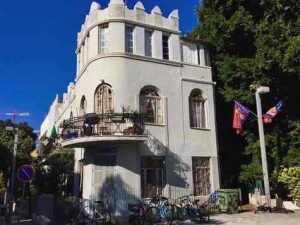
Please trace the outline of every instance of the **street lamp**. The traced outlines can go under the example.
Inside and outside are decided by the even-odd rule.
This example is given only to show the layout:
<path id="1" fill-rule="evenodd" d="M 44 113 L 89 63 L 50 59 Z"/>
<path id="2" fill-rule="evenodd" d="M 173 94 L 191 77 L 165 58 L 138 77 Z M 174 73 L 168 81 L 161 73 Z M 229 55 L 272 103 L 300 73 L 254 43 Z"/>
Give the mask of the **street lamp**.
<path id="1" fill-rule="evenodd" d="M 261 156 L 263 173 L 264 185 L 265 189 L 266 201 L 268 207 L 272 206 L 271 205 L 270 193 L 269 182 L 268 170 L 267 163 L 266 153 L 265 144 L 264 133 L 263 122 L 262 113 L 261 102 L 261 98 L 260 94 L 268 93 L 269 91 L 269 87 L 262 86 L 257 89 L 255 94 L 256 98 L 257 114 L 258 121 L 259 135 L 261 152 Z"/>
<path id="2" fill-rule="evenodd" d="M 13 204 L 14 192 L 15 180 L 16 162 L 17 151 L 18 139 L 18 128 L 15 128 L 11 126 L 6 126 L 5 130 L 14 132 L 14 146 L 13 153 L 12 168 L 11 173 L 10 190 L 9 207 L 9 211 L 7 221 L 8 225 L 12 224 L 11 223 L 12 212 Z"/>

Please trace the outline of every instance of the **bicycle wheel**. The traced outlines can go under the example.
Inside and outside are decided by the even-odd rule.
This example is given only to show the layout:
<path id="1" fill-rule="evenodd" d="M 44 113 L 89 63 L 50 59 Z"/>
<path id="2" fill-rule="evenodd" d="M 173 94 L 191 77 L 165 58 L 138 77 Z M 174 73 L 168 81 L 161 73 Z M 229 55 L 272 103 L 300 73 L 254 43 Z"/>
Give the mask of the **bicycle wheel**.
<path id="1" fill-rule="evenodd" d="M 148 222 L 156 223 L 160 221 L 161 217 L 159 209 L 156 207 L 151 206 L 151 207 L 148 208 L 145 215 L 145 221 Z"/>
<path id="2" fill-rule="evenodd" d="M 201 219 L 201 221 L 205 223 L 209 223 L 210 221 L 210 217 L 208 211 L 203 207 L 199 207 L 199 211 Z"/>
<path id="3" fill-rule="evenodd" d="M 86 218 L 84 214 L 80 211 L 78 214 L 73 216 L 73 218 L 71 218 L 69 222 L 70 222 L 71 225 L 85 225 L 86 221 Z"/>
<path id="4" fill-rule="evenodd" d="M 189 213 L 190 219 L 196 223 L 201 223 L 200 213 L 199 213 L 197 209 L 189 209 Z"/>
<path id="5" fill-rule="evenodd" d="M 129 217 L 129 225 L 143 225 L 143 220 L 139 214 L 138 215 L 134 214 L 131 214 Z"/>
<path id="6" fill-rule="evenodd" d="M 105 209 L 100 209 L 100 211 L 95 211 L 95 216 L 94 220 L 98 222 L 99 223 L 107 223 L 111 222 L 111 216 L 109 211 Z"/>
<path id="7" fill-rule="evenodd" d="M 187 220 L 188 216 L 187 213 L 187 209 L 184 207 L 178 207 L 177 210 L 177 216 L 180 221 L 184 221 Z"/>
<path id="8" fill-rule="evenodd" d="M 164 207 L 163 210 L 163 215 L 164 219 L 169 223 L 167 224 L 172 224 L 173 219 L 173 215 L 172 211 L 170 207 Z"/>

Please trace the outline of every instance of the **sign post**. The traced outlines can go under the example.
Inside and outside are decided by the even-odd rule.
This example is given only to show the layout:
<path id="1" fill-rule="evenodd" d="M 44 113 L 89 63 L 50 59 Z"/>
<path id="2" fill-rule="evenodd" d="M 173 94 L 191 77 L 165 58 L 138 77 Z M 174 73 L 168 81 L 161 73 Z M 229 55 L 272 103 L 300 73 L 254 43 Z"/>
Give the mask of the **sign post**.
<path id="1" fill-rule="evenodd" d="M 25 165 L 21 166 L 18 170 L 17 176 L 18 180 L 19 180 L 23 182 L 27 182 L 31 180 L 35 177 L 35 168 L 34 170 L 33 166 L 29 165 Z"/>

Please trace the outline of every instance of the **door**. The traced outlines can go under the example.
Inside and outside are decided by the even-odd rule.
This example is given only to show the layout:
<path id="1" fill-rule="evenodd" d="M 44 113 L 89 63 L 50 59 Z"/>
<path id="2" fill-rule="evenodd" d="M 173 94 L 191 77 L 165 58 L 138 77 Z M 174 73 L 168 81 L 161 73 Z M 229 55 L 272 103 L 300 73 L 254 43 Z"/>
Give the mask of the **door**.
<path id="1" fill-rule="evenodd" d="M 112 211 L 115 209 L 115 192 L 114 187 L 115 187 L 116 165 L 116 155 L 96 155 L 94 159 L 93 172 L 93 200 L 101 200 L 103 204 L 104 207 Z"/>

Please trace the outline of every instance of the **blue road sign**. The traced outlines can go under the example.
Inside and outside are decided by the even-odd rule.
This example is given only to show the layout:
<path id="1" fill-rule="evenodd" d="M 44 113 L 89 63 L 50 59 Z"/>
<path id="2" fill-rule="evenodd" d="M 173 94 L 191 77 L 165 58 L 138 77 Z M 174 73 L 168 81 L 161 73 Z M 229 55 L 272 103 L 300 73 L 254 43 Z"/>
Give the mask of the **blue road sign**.
<path id="1" fill-rule="evenodd" d="M 24 165 L 22 166 L 18 169 L 17 176 L 18 179 L 23 182 L 27 182 L 33 179 L 35 175 L 35 169 L 30 165 Z"/>

